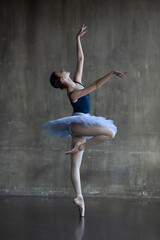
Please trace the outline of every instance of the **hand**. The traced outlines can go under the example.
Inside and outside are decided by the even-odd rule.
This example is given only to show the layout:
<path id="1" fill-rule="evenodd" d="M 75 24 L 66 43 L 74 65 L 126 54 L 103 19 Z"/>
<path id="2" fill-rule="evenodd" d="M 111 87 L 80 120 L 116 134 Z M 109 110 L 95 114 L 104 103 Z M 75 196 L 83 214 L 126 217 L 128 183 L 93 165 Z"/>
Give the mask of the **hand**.
<path id="1" fill-rule="evenodd" d="M 114 71 L 114 74 L 119 77 L 122 78 L 126 78 L 125 74 L 127 74 L 127 72 L 124 72 Z"/>
<path id="2" fill-rule="evenodd" d="M 86 24 L 83 24 L 81 29 L 80 30 L 77 35 L 77 39 L 78 38 L 84 35 L 88 30 L 87 31 L 87 26 L 84 25 Z"/>

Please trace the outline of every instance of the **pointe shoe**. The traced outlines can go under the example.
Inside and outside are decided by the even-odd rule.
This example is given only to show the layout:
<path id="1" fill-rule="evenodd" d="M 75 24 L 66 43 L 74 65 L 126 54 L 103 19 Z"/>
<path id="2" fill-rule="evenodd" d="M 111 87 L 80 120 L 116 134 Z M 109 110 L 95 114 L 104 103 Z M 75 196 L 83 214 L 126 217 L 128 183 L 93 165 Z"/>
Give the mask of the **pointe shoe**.
<path id="1" fill-rule="evenodd" d="M 79 151 L 81 151 L 80 148 L 80 147 L 82 143 L 80 142 L 76 142 L 73 148 L 70 150 L 64 153 L 68 154 L 72 154 L 75 153 Z"/>
<path id="2" fill-rule="evenodd" d="M 83 197 L 78 196 L 78 198 L 77 196 L 74 200 L 74 202 L 79 208 L 80 216 L 83 217 L 85 216 L 85 206 L 84 202 Z"/>

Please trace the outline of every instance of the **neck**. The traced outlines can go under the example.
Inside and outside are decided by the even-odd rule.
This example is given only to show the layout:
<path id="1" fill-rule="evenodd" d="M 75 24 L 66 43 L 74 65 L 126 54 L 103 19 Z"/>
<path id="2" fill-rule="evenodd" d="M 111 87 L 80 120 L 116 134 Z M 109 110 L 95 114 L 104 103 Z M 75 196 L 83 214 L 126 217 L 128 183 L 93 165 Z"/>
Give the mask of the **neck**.
<path id="1" fill-rule="evenodd" d="M 69 92 L 71 92 L 75 89 L 76 85 L 71 78 L 68 78 L 66 84 L 68 93 Z"/>

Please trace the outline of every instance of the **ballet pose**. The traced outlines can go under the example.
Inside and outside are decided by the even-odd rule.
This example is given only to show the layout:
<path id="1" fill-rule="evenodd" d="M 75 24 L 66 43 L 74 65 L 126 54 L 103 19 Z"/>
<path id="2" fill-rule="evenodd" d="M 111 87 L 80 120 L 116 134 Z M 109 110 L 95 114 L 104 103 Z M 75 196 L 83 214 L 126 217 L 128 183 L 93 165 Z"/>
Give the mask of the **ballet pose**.
<path id="1" fill-rule="evenodd" d="M 81 42 L 81 38 L 87 31 L 87 27 L 83 24 L 82 28 L 81 28 L 76 37 L 77 45 L 77 66 L 73 81 L 70 77 L 70 72 L 65 71 L 64 69 L 61 71 L 56 71 L 52 73 L 50 80 L 51 85 L 55 88 L 66 89 L 68 97 L 73 108 L 73 115 L 55 120 L 52 120 L 42 126 L 45 131 L 49 134 L 59 137 L 63 137 L 67 138 L 72 137 L 72 145 L 71 150 L 67 151 L 66 154 L 71 154 L 71 179 L 76 195 L 74 199 L 74 203 L 79 207 L 80 212 L 80 216 L 85 216 L 85 206 L 84 199 L 82 193 L 81 187 L 80 172 L 80 168 L 82 160 L 83 153 L 85 149 L 96 144 L 99 144 L 114 138 L 117 132 L 117 128 L 114 124 L 112 120 L 107 120 L 106 118 L 94 116 L 90 114 L 90 93 L 99 88 L 105 83 L 114 75 L 115 75 L 121 78 L 126 78 L 125 73 L 117 71 L 112 71 L 103 77 L 95 81 L 88 87 L 84 87 L 82 83 L 82 77 L 84 60 L 84 56 L 82 47 Z"/>

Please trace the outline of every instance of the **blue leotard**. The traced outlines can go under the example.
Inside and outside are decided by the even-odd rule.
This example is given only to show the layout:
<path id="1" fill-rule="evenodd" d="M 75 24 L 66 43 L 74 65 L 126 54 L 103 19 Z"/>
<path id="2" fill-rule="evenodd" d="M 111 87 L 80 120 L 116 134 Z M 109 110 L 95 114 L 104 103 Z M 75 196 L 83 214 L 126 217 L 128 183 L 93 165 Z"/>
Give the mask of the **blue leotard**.
<path id="1" fill-rule="evenodd" d="M 90 113 L 91 106 L 90 105 L 90 95 L 88 94 L 80 98 L 74 103 L 73 103 L 70 98 L 70 101 L 73 108 L 73 112 L 75 113 L 76 112 L 86 113 Z M 75 82 L 83 86 L 81 83 L 74 81 Z"/>

